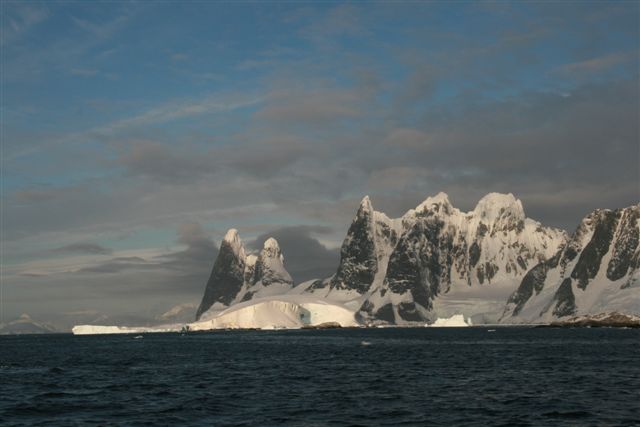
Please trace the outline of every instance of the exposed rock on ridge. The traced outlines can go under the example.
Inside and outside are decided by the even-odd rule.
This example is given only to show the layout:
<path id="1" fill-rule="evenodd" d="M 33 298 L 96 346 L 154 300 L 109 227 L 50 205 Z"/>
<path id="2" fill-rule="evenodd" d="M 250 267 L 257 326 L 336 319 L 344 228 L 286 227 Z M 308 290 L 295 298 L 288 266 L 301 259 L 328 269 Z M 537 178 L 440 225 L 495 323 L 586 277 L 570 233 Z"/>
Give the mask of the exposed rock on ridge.
<path id="1" fill-rule="evenodd" d="M 252 254 L 246 255 L 243 244 L 236 229 L 230 229 L 221 243 L 220 250 L 206 287 L 204 295 L 196 314 L 196 320 L 199 320 L 204 313 L 213 308 L 222 309 L 238 302 L 250 300 L 255 296 L 277 293 L 283 293 L 291 289 L 294 282 L 284 266 L 284 259 L 277 241 L 272 238 L 266 240 L 263 248 L 258 255 Z"/>
<path id="2" fill-rule="evenodd" d="M 640 290 L 630 288 L 640 288 L 640 272 L 638 268 L 640 231 L 640 204 L 626 208 L 614 210 L 598 209 L 584 218 L 565 246 L 550 260 L 540 263 L 527 273 L 519 287 L 508 300 L 503 317 L 505 322 L 521 322 L 548 321 L 574 315 L 591 315 L 614 310 L 632 313 L 640 313 Z"/>

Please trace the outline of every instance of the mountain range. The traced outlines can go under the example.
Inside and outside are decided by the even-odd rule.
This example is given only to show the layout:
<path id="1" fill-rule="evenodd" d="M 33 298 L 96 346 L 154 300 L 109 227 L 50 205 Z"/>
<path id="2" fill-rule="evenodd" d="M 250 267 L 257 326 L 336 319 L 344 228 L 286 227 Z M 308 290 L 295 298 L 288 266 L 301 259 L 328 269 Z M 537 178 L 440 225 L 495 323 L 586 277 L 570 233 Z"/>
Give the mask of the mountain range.
<path id="1" fill-rule="evenodd" d="M 306 296 L 338 304 L 353 311 L 357 320 L 365 324 L 399 324 L 432 323 L 438 318 L 462 314 L 475 323 L 532 323 L 547 322 L 572 316 L 617 311 L 640 314 L 640 264 L 639 229 L 640 205 L 614 210 L 599 209 L 584 218 L 573 234 L 544 225 L 525 216 L 522 203 L 511 194 L 490 193 L 481 199 L 473 210 L 464 213 L 453 206 L 445 193 L 427 199 L 397 219 L 375 210 L 368 196 L 362 199 L 341 246 L 339 263 L 333 276 L 296 284 L 285 268 L 284 257 L 276 239 L 267 239 L 260 253 L 248 255 L 236 229 L 229 230 L 222 242 L 195 319 L 207 319 L 237 304 L 293 295 Z"/>

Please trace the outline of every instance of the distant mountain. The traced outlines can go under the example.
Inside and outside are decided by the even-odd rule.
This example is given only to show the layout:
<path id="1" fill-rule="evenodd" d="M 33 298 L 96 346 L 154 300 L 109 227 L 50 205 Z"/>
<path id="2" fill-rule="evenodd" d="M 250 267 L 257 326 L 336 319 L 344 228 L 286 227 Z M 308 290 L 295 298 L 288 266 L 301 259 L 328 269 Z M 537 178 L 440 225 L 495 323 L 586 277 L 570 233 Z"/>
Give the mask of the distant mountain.
<path id="1" fill-rule="evenodd" d="M 612 311 L 627 313 L 640 313 L 640 204 L 623 209 L 612 210 L 598 209 L 584 218 L 566 245 L 552 257 L 538 264 L 527 273 L 517 290 L 509 299 L 503 315 L 503 322 L 545 322 L 576 315 L 592 315 Z"/>
<path id="2" fill-rule="evenodd" d="M 19 318 L 5 324 L 0 324 L 0 335 L 11 334 L 33 334 L 54 333 L 58 331 L 50 325 L 33 320 L 28 314 L 22 314 Z"/>
<path id="3" fill-rule="evenodd" d="M 183 303 L 174 306 L 159 316 L 156 317 L 156 320 L 161 322 L 168 323 L 187 323 L 193 321 L 198 305 L 194 303 Z"/>
<path id="4" fill-rule="evenodd" d="M 275 239 L 268 239 L 261 253 L 247 255 L 236 230 L 229 230 L 222 243 L 197 314 L 198 320 L 209 310 L 208 318 L 235 304 L 261 298 L 289 295 L 305 295 L 336 303 L 353 311 L 360 323 L 385 323 L 398 324 L 429 323 L 461 313 L 475 324 L 503 322 L 508 323 L 546 322 L 568 316 L 607 312 L 640 313 L 638 228 L 639 206 L 614 211 L 599 210 L 588 216 L 572 236 L 526 217 L 522 203 L 511 194 L 490 193 L 481 199 L 473 210 L 465 213 L 452 206 L 446 194 L 439 192 L 395 220 L 375 210 L 368 196 L 361 201 L 341 247 L 340 262 L 333 276 L 296 285 L 284 266 L 282 253 Z"/>

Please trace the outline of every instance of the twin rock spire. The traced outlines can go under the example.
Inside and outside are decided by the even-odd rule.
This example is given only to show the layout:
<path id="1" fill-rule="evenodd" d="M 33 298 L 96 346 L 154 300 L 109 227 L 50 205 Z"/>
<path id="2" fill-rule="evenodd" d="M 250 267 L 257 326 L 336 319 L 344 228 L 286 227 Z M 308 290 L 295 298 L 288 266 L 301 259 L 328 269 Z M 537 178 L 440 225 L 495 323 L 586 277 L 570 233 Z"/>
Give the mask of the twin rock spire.
<path id="1" fill-rule="evenodd" d="M 278 243 L 274 238 L 270 238 L 265 241 L 262 250 L 257 254 L 251 254 L 247 255 L 242 241 L 236 229 L 230 229 L 226 233 L 205 290 L 205 294 L 197 311 L 196 319 L 200 319 L 203 313 L 210 309 L 223 309 L 232 304 L 248 300 L 255 297 L 266 296 L 285 292 L 293 286 L 294 282 L 284 266 L 284 259 Z"/>

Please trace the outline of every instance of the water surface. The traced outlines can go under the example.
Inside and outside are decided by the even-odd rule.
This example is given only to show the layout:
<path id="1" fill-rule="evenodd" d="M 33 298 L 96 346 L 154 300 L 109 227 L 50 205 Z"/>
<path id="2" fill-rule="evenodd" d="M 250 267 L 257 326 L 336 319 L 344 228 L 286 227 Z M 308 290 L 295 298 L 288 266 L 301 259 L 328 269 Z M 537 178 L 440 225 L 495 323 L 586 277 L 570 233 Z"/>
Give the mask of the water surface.
<path id="1" fill-rule="evenodd" d="M 238 425 L 304 425 L 308 426 L 399 425 L 612 426 L 640 425 L 640 330 L 616 329 L 562 329 L 498 328 L 492 333 L 487 328 L 401 329 L 372 329 L 218 332 L 194 334 L 145 334 L 141 340 L 132 335 L 90 336 L 54 335 L 0 336 L 0 425 Z"/>

